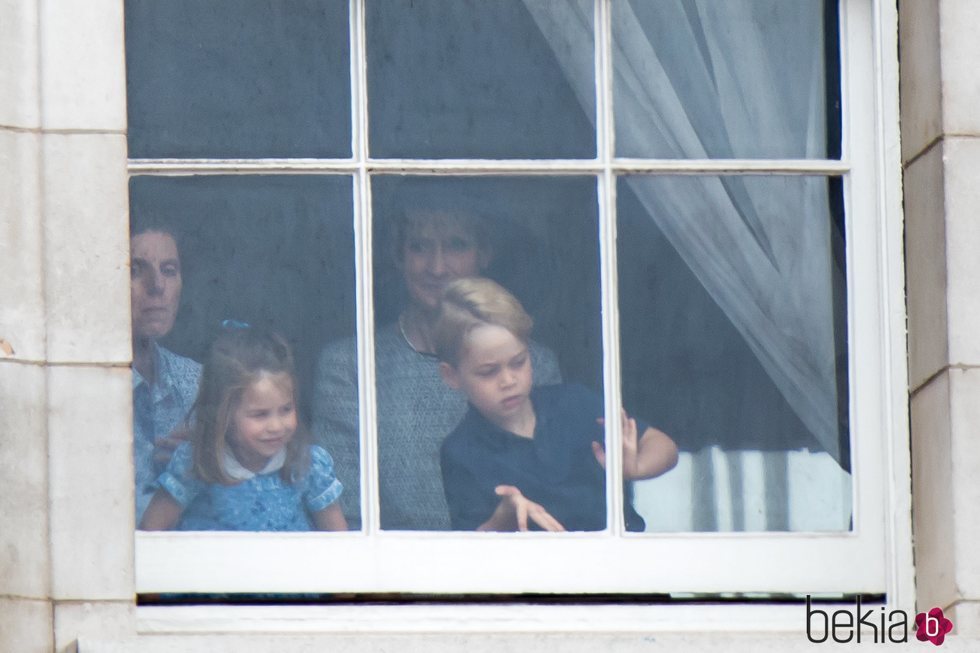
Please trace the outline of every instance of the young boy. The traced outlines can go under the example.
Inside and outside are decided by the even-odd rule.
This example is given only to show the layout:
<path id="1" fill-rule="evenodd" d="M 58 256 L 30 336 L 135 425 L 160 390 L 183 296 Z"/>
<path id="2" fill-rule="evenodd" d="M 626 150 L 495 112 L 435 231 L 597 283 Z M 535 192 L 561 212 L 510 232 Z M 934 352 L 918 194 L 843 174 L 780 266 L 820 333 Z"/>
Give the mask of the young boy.
<path id="1" fill-rule="evenodd" d="M 545 530 L 600 530 L 606 528 L 604 454 L 601 443 L 602 401 L 584 387 L 574 385 L 532 386 L 532 368 L 528 350 L 532 320 L 512 294 L 488 279 L 468 278 L 452 282 L 445 291 L 434 336 L 443 381 L 466 394 L 470 404 L 469 412 L 441 446 L 441 463 L 444 485 L 453 530 L 524 531 L 530 526 Z M 623 475 L 626 480 L 653 478 L 671 469 L 677 462 L 677 448 L 668 435 L 623 415 Z M 627 530 L 644 530 L 643 521 L 627 502 L 625 515 Z"/>

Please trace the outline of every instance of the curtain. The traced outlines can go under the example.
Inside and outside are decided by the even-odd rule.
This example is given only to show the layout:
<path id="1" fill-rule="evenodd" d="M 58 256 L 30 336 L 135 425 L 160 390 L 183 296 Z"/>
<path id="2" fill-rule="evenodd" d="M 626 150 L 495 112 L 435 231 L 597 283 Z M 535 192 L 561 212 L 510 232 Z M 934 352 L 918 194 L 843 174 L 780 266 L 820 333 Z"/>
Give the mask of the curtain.
<path id="1" fill-rule="evenodd" d="M 635 2 L 623 1 L 613 3 L 614 108 L 617 156 L 639 156 L 665 159 L 750 158 L 826 158 L 827 142 L 823 3 L 809 0 L 669 0 Z M 804 176 L 802 197 L 799 184 L 753 183 L 743 177 L 698 176 L 699 192 L 690 192 L 690 184 L 668 184 L 670 178 L 628 177 L 627 182 L 649 215 L 744 339 L 794 411 L 824 449 L 837 459 L 842 458 L 837 397 L 837 366 L 832 297 L 834 270 L 826 178 Z M 574 11 L 553 12 L 547 3 L 525 0 L 525 5 L 544 36 L 585 111 L 595 123 L 592 54 L 572 46 L 592 36 L 593 3 L 576 2 Z"/>

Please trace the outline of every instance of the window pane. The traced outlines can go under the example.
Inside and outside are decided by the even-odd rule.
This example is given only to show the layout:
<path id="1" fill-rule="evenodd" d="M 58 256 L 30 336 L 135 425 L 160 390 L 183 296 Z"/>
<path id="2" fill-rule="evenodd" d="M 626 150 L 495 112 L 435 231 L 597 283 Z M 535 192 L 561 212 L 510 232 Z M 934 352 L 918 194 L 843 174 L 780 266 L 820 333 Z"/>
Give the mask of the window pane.
<path id="1" fill-rule="evenodd" d="M 380 177 L 373 182 L 376 334 L 375 342 L 378 410 L 381 528 L 396 530 L 446 530 L 451 526 L 440 466 L 440 445 L 466 413 L 467 400 L 463 393 L 452 389 L 440 378 L 439 361 L 433 353 L 432 321 L 441 290 L 449 282 L 463 276 L 484 274 L 514 294 L 534 320 L 530 351 L 534 385 L 554 384 L 561 380 L 585 386 L 580 392 L 601 396 L 601 343 L 595 179 L 589 178 L 530 179 Z M 327 436 L 328 447 L 344 460 L 355 457 L 339 452 L 357 450 L 357 429 L 352 415 L 334 415 L 334 424 L 345 423 Z M 349 492 L 345 504 L 348 520 L 358 522 L 357 493 Z M 351 487 L 356 483 L 356 469 L 350 464 L 341 466 L 342 480 Z M 586 433 L 602 437 L 593 417 L 584 425 Z M 507 477 L 498 482 L 523 486 L 527 478 Z M 604 528 L 604 497 L 592 495 L 602 509 L 599 519 Z M 466 530 L 479 525 L 459 523 L 455 527 Z M 578 454 L 592 456 L 590 445 Z M 536 498 L 534 488 L 521 487 Z"/>
<path id="2" fill-rule="evenodd" d="M 143 509 L 154 492 L 149 486 L 166 465 L 152 460 L 154 443 L 183 426 L 201 378 L 198 363 L 204 361 L 209 345 L 219 333 L 247 326 L 254 331 L 270 329 L 286 340 L 295 361 L 294 385 L 299 425 L 294 440 L 309 423 L 315 360 L 324 342 L 354 333 L 354 278 L 351 179 L 342 177 L 247 176 L 239 177 L 133 178 L 130 193 L 132 222 L 134 366 L 140 372 L 141 348 L 153 351 L 150 373 L 138 374 L 134 390 L 138 506 Z M 210 495 L 202 492 L 197 507 L 187 506 L 178 528 L 231 530 L 232 521 L 208 524 L 199 509 Z M 286 529 L 269 509 L 260 521 L 233 522 L 237 530 Z M 157 274 L 157 252 L 180 261 L 178 277 L 165 267 Z M 217 377 L 216 388 L 223 392 L 229 385 Z M 207 437 L 222 431 L 216 426 Z"/>
<path id="3" fill-rule="evenodd" d="M 662 427 L 678 444 L 683 454 L 677 470 L 637 486 L 637 505 L 652 530 L 849 530 L 850 512 L 844 232 L 840 180 L 817 177 L 674 177 L 626 177 L 619 180 L 619 266 L 623 391 L 626 408 Z"/>
<path id="4" fill-rule="evenodd" d="M 592 158 L 595 154 L 594 116 L 595 106 L 593 36 L 593 6 L 590 0 L 557 3 L 544 0 L 453 0 L 389 0 L 369 2 L 367 14 L 371 152 L 373 157 L 472 158 Z"/>
<path id="5" fill-rule="evenodd" d="M 351 151 L 348 2 L 344 0 L 300 0 L 284 3 L 261 0 L 171 1 L 127 0 L 125 6 L 130 157 L 139 158 L 204 158 L 350 157 Z"/>
<path id="6" fill-rule="evenodd" d="M 631 157 L 682 158 L 834 158 L 840 157 L 840 99 L 836 1 L 794 0 L 657 1 L 619 0 L 613 3 L 614 93 L 617 155 Z"/>

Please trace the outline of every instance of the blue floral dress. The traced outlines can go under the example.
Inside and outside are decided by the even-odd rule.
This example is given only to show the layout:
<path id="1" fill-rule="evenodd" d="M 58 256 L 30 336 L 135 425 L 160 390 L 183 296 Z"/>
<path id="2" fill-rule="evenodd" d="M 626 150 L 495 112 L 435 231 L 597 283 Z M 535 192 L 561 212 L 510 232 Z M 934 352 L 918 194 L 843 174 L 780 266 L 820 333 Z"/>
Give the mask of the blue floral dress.
<path id="1" fill-rule="evenodd" d="M 324 449 L 318 446 L 310 446 L 310 468 L 304 475 L 290 483 L 283 480 L 278 469 L 250 475 L 251 477 L 230 485 L 203 482 L 193 473 L 193 453 L 190 443 L 184 442 L 176 451 L 167 469 L 158 479 L 157 485 L 168 492 L 184 510 L 176 528 L 180 530 L 276 531 L 305 531 L 314 529 L 311 514 L 324 509 L 340 497 L 343 487 L 334 472 L 332 459 Z"/>

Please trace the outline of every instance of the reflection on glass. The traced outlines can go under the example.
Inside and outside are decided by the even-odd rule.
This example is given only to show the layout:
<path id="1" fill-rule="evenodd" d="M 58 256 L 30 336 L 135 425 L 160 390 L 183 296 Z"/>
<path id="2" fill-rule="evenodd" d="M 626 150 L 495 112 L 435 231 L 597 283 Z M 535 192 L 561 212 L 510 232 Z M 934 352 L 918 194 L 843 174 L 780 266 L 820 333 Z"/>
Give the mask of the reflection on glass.
<path id="1" fill-rule="evenodd" d="M 453 0 L 391 0 L 367 4 L 368 77 L 371 154 L 376 157 L 474 158 L 591 158 L 595 156 L 594 107 L 593 3 L 589 0 L 556 3 L 548 0 Z M 543 37 L 542 29 L 560 29 L 559 44 Z"/>
<path id="2" fill-rule="evenodd" d="M 636 506 L 647 519 L 649 531 L 706 530 L 849 530 L 851 513 L 843 231 L 839 181 L 819 177 L 627 177 L 619 180 L 619 267 L 623 390 L 625 403 L 666 429 L 683 451 L 678 469 L 661 479 L 638 484 Z"/>
<path id="3" fill-rule="evenodd" d="M 125 6 L 130 157 L 159 158 L 347 157 L 351 156 L 348 2 L 344 0 L 298 0 L 286 4 L 261 0 L 171 1 L 127 0 Z"/>
<path id="4" fill-rule="evenodd" d="M 686 158 L 833 158 L 840 157 L 840 131 L 836 1 L 789 0 L 661 1 L 622 0 L 613 3 L 614 93 L 617 155 L 629 157 Z"/>
<path id="5" fill-rule="evenodd" d="M 349 179 L 301 177 L 198 177 L 194 178 L 135 178 L 131 183 L 134 367 L 134 423 L 137 511 L 144 527 L 192 530 L 272 530 L 341 529 L 344 525 L 337 497 L 341 491 L 329 458 L 320 448 L 310 447 L 307 429 L 315 354 L 324 342 L 354 331 L 353 236 Z"/>

